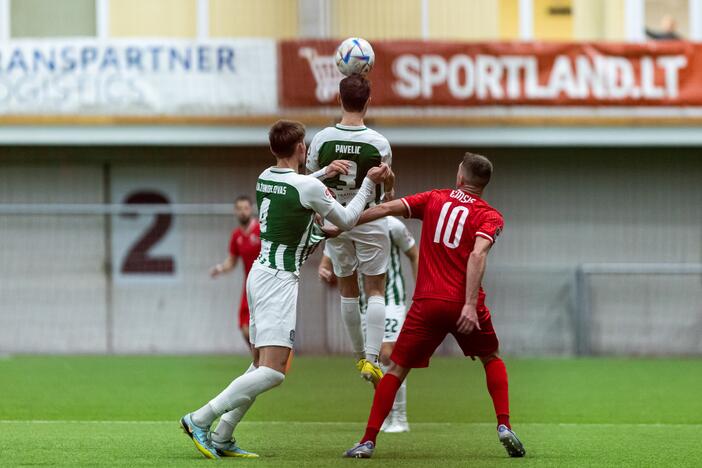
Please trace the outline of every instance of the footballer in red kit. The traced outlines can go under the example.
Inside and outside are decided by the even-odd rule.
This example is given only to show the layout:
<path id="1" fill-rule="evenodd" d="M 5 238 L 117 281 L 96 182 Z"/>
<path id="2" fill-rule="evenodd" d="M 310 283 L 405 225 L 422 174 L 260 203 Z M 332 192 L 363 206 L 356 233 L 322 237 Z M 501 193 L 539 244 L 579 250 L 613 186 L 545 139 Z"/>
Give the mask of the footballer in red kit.
<path id="1" fill-rule="evenodd" d="M 391 355 L 391 365 L 377 387 L 366 431 L 359 443 L 344 453 L 345 458 L 370 458 L 374 451 L 378 432 L 394 401 L 396 392 L 412 368 L 429 367 L 430 358 L 449 333 L 455 338 L 465 356 L 478 357 L 484 366 L 488 390 L 493 401 L 497 422 L 498 438 L 511 457 L 523 457 L 526 452 L 523 445 L 511 428 L 509 417 L 508 379 L 505 366 L 498 354 L 499 342 L 493 327 L 481 284 L 486 266 L 487 255 L 502 230 L 504 222 L 501 214 L 482 199 L 482 194 L 492 175 L 492 163 L 484 156 L 466 153 L 458 169 L 455 189 L 434 190 L 405 197 L 366 210 L 359 220 L 359 224 L 390 215 L 416 218 L 423 221 L 420 248 L 419 266 L 413 302 Z"/>
<path id="2" fill-rule="evenodd" d="M 244 283 L 239 310 L 239 327 L 248 345 L 249 341 L 249 310 L 246 292 L 246 280 L 253 264 L 259 254 L 261 245 L 260 236 L 260 224 L 252 215 L 253 210 L 251 198 L 244 196 L 239 196 L 235 202 L 235 214 L 240 226 L 233 230 L 229 244 L 229 255 L 224 261 L 216 265 L 211 269 L 210 273 L 213 278 L 231 270 L 235 267 L 238 258 L 242 259 L 244 270 Z"/>

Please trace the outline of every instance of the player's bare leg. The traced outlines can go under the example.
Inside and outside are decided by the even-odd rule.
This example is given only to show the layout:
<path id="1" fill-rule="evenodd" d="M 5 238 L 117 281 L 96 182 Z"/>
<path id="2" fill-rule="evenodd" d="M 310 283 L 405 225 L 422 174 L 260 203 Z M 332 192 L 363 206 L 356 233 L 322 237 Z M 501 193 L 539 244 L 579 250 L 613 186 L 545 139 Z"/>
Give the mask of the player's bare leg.
<path id="1" fill-rule="evenodd" d="M 242 334 L 242 336 L 245 341 L 248 345 L 250 349 L 252 356 L 253 357 L 255 361 L 255 349 L 252 344 L 251 346 L 250 339 L 249 324 L 243 324 L 240 329 Z"/>
<path id="2" fill-rule="evenodd" d="M 384 335 L 385 325 L 385 273 L 378 275 L 364 275 L 364 289 L 367 297 L 366 322 L 365 358 L 368 364 L 364 368 L 362 372 L 363 377 L 372 383 L 376 387 L 382 376 L 379 358 Z"/>
<path id="3" fill-rule="evenodd" d="M 338 277 L 338 282 L 341 299 L 341 312 L 342 318 L 352 345 L 356 366 L 359 371 L 362 371 L 365 364 L 365 342 L 361 319 L 359 300 L 360 292 L 358 286 L 357 272 L 355 270 L 352 275 L 344 277 Z"/>
<path id="4" fill-rule="evenodd" d="M 382 379 L 376 389 L 372 406 L 365 433 L 359 443 L 344 453 L 343 457 L 354 458 L 370 458 L 373 453 L 380 428 L 392 408 L 397 392 L 402 383 L 406 378 L 411 369 L 402 367 L 391 361 L 388 371 Z"/>
<path id="5" fill-rule="evenodd" d="M 396 395 L 392 409 L 388 416 L 381 427 L 381 432 L 392 433 L 409 432 L 409 425 L 407 420 L 406 405 L 406 387 L 407 383 L 405 378 L 402 383 Z M 382 371 L 386 374 L 391 362 L 390 357 L 394 348 L 394 342 L 384 342 L 382 345 L 380 358 Z"/>
<path id="6" fill-rule="evenodd" d="M 516 435 L 511 429 L 509 418 L 509 403 L 508 380 L 506 368 L 497 351 L 489 355 L 479 357 L 484 367 L 486 375 L 486 381 L 489 393 L 492 399 L 497 419 L 497 428 L 499 440 L 505 448 L 510 457 L 523 457 L 526 453 L 523 445 Z"/>

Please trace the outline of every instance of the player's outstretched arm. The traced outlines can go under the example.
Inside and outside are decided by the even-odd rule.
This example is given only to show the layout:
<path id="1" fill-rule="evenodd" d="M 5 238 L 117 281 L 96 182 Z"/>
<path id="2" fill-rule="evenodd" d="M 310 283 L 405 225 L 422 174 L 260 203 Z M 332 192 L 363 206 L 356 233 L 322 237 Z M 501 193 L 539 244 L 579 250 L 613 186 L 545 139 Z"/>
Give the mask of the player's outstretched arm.
<path id="1" fill-rule="evenodd" d="M 363 224 L 388 216 L 398 216 L 407 217 L 409 213 L 407 207 L 400 199 L 384 203 L 365 210 L 358 220 L 358 225 Z"/>
<path id="2" fill-rule="evenodd" d="M 475 328 L 480 329 L 476 308 L 478 300 L 479 290 L 486 267 L 487 260 L 487 256 L 492 245 L 492 242 L 482 237 L 476 237 L 474 248 L 470 255 L 467 263 L 466 282 L 466 301 L 463 307 L 461 315 L 457 323 L 458 331 L 465 334 L 470 334 Z"/>
<path id="3" fill-rule="evenodd" d="M 236 263 L 236 257 L 230 254 L 224 261 L 218 264 L 211 268 L 210 273 L 210 277 L 214 278 L 223 273 L 225 273 L 233 269 Z"/>
<path id="4" fill-rule="evenodd" d="M 331 200 L 332 206 L 326 215 L 326 219 L 339 228 L 343 230 L 350 230 L 356 225 L 364 207 L 372 200 L 375 194 L 375 185 L 383 183 L 388 174 L 389 168 L 386 164 L 382 164 L 371 169 L 364 180 L 359 191 L 353 199 L 344 207 L 335 200 Z"/>
<path id="5" fill-rule="evenodd" d="M 318 179 L 319 180 L 323 180 L 335 177 L 340 174 L 348 175 L 350 166 L 349 161 L 343 160 L 336 160 L 328 165 L 316 171 L 309 174 L 309 175 Z"/>

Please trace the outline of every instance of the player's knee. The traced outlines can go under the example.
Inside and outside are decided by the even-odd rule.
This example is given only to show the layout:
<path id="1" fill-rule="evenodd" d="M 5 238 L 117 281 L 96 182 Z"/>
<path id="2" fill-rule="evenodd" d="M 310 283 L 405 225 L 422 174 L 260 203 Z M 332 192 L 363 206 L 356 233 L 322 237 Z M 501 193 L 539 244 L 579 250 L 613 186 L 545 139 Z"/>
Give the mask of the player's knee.
<path id="1" fill-rule="evenodd" d="M 390 359 L 393 349 L 393 343 L 383 343 L 381 347 L 381 352 L 379 358 L 382 364 L 389 367 L 392 361 Z"/>
<path id="2" fill-rule="evenodd" d="M 384 297 L 385 293 L 385 275 L 365 276 L 364 289 L 368 296 L 380 296 Z"/>
<path id="3" fill-rule="evenodd" d="M 268 388 L 272 388 L 278 386 L 284 382 L 285 376 L 284 372 L 279 370 L 268 367 L 263 366 L 258 368 L 258 369 L 265 380 L 266 380 Z"/>
<path id="4" fill-rule="evenodd" d="M 360 291 L 358 286 L 358 282 L 355 275 L 349 276 L 351 277 L 338 278 L 339 282 L 339 291 L 341 296 L 345 298 L 355 298 L 359 297 Z"/>
<path id="5" fill-rule="evenodd" d="M 390 364 L 388 368 L 388 373 L 393 375 L 402 381 L 405 379 L 409 371 L 409 369 L 404 368 L 393 361 L 390 361 Z"/>
<path id="6" fill-rule="evenodd" d="M 479 358 L 484 366 L 485 366 L 490 362 L 493 360 L 501 358 L 500 357 L 498 352 L 497 350 L 492 353 L 488 355 L 484 356 L 480 356 Z"/>

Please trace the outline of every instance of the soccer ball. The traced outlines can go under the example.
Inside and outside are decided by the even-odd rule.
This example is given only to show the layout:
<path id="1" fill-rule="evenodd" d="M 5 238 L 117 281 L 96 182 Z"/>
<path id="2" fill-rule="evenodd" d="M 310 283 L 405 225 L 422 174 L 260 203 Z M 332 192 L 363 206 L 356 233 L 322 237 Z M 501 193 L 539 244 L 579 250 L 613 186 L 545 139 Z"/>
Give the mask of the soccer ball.
<path id="1" fill-rule="evenodd" d="M 355 73 L 365 75 L 369 73 L 373 66 L 375 58 L 374 52 L 369 42 L 361 38 L 348 38 L 341 43 L 337 49 L 335 61 L 340 72 L 345 76 L 349 76 Z"/>

